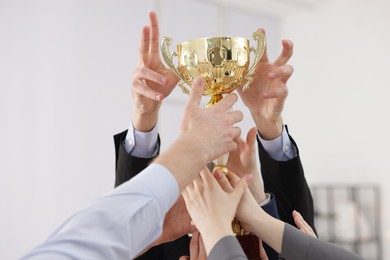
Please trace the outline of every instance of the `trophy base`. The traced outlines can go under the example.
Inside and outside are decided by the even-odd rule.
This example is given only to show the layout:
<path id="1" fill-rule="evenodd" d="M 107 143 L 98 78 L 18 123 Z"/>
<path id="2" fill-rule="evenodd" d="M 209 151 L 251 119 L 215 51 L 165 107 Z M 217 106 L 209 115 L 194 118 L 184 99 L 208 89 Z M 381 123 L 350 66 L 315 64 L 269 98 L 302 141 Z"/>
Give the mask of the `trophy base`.
<path id="1" fill-rule="evenodd" d="M 260 260 L 261 258 L 260 254 L 259 239 L 255 235 L 249 234 L 248 235 L 236 236 L 242 248 L 249 260 Z"/>

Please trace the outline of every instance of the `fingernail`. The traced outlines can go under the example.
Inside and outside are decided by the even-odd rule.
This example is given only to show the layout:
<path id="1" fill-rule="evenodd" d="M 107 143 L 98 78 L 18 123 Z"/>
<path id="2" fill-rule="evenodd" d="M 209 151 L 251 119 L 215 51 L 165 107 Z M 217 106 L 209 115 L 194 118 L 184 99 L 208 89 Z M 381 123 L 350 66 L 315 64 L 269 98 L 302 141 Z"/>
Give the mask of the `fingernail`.
<path id="1" fill-rule="evenodd" d="M 201 82 L 202 78 L 200 77 L 196 77 L 193 82 L 195 84 L 199 84 Z"/>
<path id="2" fill-rule="evenodd" d="M 269 95 L 269 93 L 267 92 L 263 92 L 263 97 L 268 97 Z"/>
<path id="3" fill-rule="evenodd" d="M 163 98 L 163 96 L 161 95 L 156 95 L 155 98 L 157 101 L 161 101 Z"/>
<path id="4" fill-rule="evenodd" d="M 221 171 L 217 170 L 214 171 L 214 175 L 217 179 L 221 179 L 222 175 Z"/>
<path id="5" fill-rule="evenodd" d="M 277 73 L 271 72 L 268 74 L 269 78 L 273 79 L 271 78 L 273 78 L 277 75 L 275 74 Z"/>

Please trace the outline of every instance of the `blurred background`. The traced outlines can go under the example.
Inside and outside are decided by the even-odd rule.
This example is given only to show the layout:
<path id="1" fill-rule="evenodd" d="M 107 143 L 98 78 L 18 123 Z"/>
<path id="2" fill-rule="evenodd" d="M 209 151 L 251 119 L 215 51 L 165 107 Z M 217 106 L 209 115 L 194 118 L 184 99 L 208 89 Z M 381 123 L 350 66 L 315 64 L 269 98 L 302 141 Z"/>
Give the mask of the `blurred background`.
<path id="1" fill-rule="evenodd" d="M 390 250 L 383 245 L 390 244 L 389 202 L 390 196 L 389 132 L 390 128 L 390 84 L 388 80 L 390 55 L 390 2 L 383 0 L 321 0 L 157 0 L 153 1 L 107 0 L 0 0 L 0 224 L 0 259 L 16 259 L 41 242 L 70 215 L 96 197 L 109 191 L 114 187 L 115 159 L 113 136 L 129 126 L 131 101 L 130 89 L 131 75 L 137 64 L 139 39 L 142 27 L 148 23 L 148 11 L 157 11 L 160 23 L 160 34 L 172 37 L 175 44 L 194 38 L 212 36 L 239 36 L 251 39 L 251 35 L 259 27 L 266 28 L 270 60 L 276 59 L 281 49 L 281 40 L 287 38 L 294 42 L 294 55 L 291 61 L 295 71 L 288 85 L 290 91 L 284 111 L 284 120 L 297 143 L 309 185 L 312 189 L 317 213 L 317 229 L 321 238 L 337 243 L 359 253 L 367 259 L 390 259 Z M 179 120 L 187 98 L 178 87 L 164 103 L 159 124 L 163 150 L 177 137 Z M 241 125 L 244 133 L 253 125 L 243 105 L 238 104 L 235 109 L 243 109 L 247 117 Z"/>

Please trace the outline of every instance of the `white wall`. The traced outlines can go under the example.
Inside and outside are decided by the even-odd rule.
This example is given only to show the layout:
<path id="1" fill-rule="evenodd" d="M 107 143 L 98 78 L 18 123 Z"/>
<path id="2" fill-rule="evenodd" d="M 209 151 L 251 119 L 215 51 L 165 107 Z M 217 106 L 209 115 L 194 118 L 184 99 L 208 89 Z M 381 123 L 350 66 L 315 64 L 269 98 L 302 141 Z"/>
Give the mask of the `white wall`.
<path id="1" fill-rule="evenodd" d="M 130 114 L 129 89 L 131 75 L 138 58 L 138 41 L 143 25 L 148 22 L 147 12 L 153 8 L 152 2 L 134 7 L 133 1 L 77 1 L 57 1 L 45 0 L 25 1 L 1 0 L 0 5 L 0 125 L 0 145 L 0 259 L 16 259 L 43 240 L 72 213 L 99 195 L 111 190 L 114 184 L 114 157 L 113 134 L 127 128 Z"/>
<path id="2" fill-rule="evenodd" d="M 223 34 L 237 35 L 250 38 L 252 32 L 261 26 L 268 30 L 269 50 L 273 59 L 280 50 L 280 37 L 293 39 L 295 43 L 295 53 L 292 62 L 296 70 L 289 86 L 291 90 L 286 109 L 285 118 L 299 146 L 309 182 L 382 182 L 384 201 L 389 199 L 387 176 L 389 167 L 386 163 L 386 148 L 390 146 L 386 137 L 389 127 L 387 112 L 389 92 L 386 79 L 389 56 L 387 31 L 389 22 L 385 12 L 390 9 L 387 3 L 364 4 L 359 1 L 331 2 L 314 10 L 293 13 L 282 20 L 258 15 L 253 10 L 215 6 L 207 1 L 181 0 L 142 1 L 135 6 L 134 1 L 116 0 L 53 1 L 47 0 L 24 1 L 0 0 L 0 209 L 0 259 L 15 259 L 42 241 L 68 216 L 97 196 L 112 189 L 114 181 L 114 149 L 112 135 L 128 127 L 130 114 L 130 89 L 131 73 L 137 62 L 138 41 L 142 26 L 148 23 L 147 12 L 155 8 L 160 18 L 161 34 L 173 37 L 175 43 L 192 38 Z M 186 98 L 178 88 L 163 108 L 160 127 L 164 149 L 177 134 L 176 125 Z M 384 219 L 388 219 L 390 209 L 384 204 Z M 385 228 L 389 231 L 389 225 L 384 221 Z"/>

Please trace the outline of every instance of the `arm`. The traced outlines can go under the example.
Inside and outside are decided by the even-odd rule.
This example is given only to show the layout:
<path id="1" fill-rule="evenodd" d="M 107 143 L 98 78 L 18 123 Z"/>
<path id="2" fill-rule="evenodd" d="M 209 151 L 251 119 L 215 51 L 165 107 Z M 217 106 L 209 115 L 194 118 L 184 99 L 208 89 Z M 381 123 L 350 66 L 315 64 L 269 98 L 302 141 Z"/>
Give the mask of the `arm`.
<path id="1" fill-rule="evenodd" d="M 300 211 L 309 224 L 314 228 L 314 218 L 313 201 L 304 174 L 297 147 L 293 139 L 284 130 L 282 116 L 284 105 L 288 95 L 287 83 L 293 72 L 293 67 L 287 64 L 293 54 L 293 43 L 289 40 L 282 40 L 282 51 L 278 58 L 273 63 L 268 60 L 267 50 L 265 51 L 252 76 L 253 80 L 248 90 L 244 92 L 240 89 L 238 89 L 241 98 L 250 111 L 257 128 L 259 134 L 262 140 L 258 140 L 260 162 L 264 185 L 265 190 L 274 194 L 276 198 L 279 214 L 282 220 L 294 225 L 293 219 L 291 215 L 292 211 L 296 210 Z M 280 139 L 279 151 L 276 150 L 276 156 L 269 151 L 269 147 L 265 148 L 265 142 Z M 284 147 L 290 147 L 289 151 L 285 152 Z"/>
<path id="2" fill-rule="evenodd" d="M 41 245 L 23 259 L 132 259 L 155 241 L 161 243 L 172 240 L 192 230 L 182 230 L 183 234 L 178 234 L 176 226 L 165 216 L 176 201 L 180 192 L 195 178 L 206 163 L 236 148 L 233 139 L 239 137 L 241 130 L 233 126 L 243 119 L 241 111 L 227 112 L 237 100 L 235 93 L 229 95 L 210 109 L 199 108 L 203 92 L 203 81 L 198 78 L 193 83 L 190 96 L 183 117 L 181 134 L 166 152 L 140 174 L 115 189 L 106 195 L 96 200 L 91 204 L 72 216 Z M 166 216 L 174 216 L 178 214 L 169 214 Z M 216 130 L 210 132 L 210 128 Z M 187 223 L 188 228 L 191 223 Z"/>
<path id="3" fill-rule="evenodd" d="M 163 100 L 172 92 L 178 81 L 177 76 L 170 70 L 165 67 L 161 61 L 159 49 L 159 28 L 156 13 L 152 12 L 149 15 L 150 25 L 143 28 L 141 36 L 139 54 L 139 60 L 138 65 L 132 76 L 131 89 L 132 95 L 131 124 L 128 132 L 124 132 L 115 136 L 116 160 L 116 175 L 115 186 L 117 186 L 133 177 L 148 165 L 159 152 L 159 140 L 156 133 L 150 140 L 150 145 L 145 148 L 158 146 L 154 152 L 152 147 L 150 151 L 141 151 L 141 154 L 151 154 L 151 156 L 139 156 L 137 144 L 137 138 L 136 133 L 145 134 L 155 129 L 158 119 L 159 110 Z M 152 141 L 157 139 L 157 145 Z"/>
<path id="4" fill-rule="evenodd" d="M 304 175 L 304 171 L 302 165 L 299 155 L 299 151 L 294 141 L 291 136 L 289 136 L 292 143 L 296 148 L 297 156 L 287 161 L 276 161 L 269 156 L 260 142 L 258 144 L 262 176 L 263 176 L 265 190 L 270 191 L 275 195 L 280 219 L 292 225 L 296 225 L 291 213 L 295 210 L 299 211 L 310 226 L 314 228 L 314 209 L 312 196 Z"/>
<path id="5" fill-rule="evenodd" d="M 159 237 L 162 228 L 164 216 L 177 199 L 179 192 L 177 184 L 172 174 L 161 165 L 153 164 L 136 177 L 120 186 L 104 196 L 99 198 L 86 207 L 75 214 L 66 221 L 41 245 L 22 259 L 128 259 L 132 259 L 143 249 Z"/>
<path id="6" fill-rule="evenodd" d="M 242 197 L 241 201 L 237 209 L 237 218 L 247 226 L 248 230 L 260 238 L 278 252 L 283 259 L 301 259 L 305 260 L 330 259 L 362 259 L 361 257 L 344 249 L 320 240 L 313 236 L 300 231 L 294 227 L 280 220 L 276 219 L 264 212 L 260 207 L 256 207 L 257 202 L 249 192 L 246 192 Z M 239 180 L 239 179 L 236 175 L 229 173 L 230 182 L 234 187 Z"/>
<path id="7" fill-rule="evenodd" d="M 283 232 L 282 250 L 280 254 L 281 257 L 287 259 L 312 259 L 321 260 L 334 259 L 357 260 L 362 260 L 363 258 L 349 251 L 339 247 L 335 245 L 318 239 L 314 237 L 301 232 L 297 229 L 288 224 L 285 224 L 284 233 Z"/>
<path id="8" fill-rule="evenodd" d="M 127 130 L 121 133 L 114 136 L 116 156 L 116 170 L 115 187 L 116 187 L 125 182 L 129 180 L 135 176 L 145 168 L 155 159 L 159 152 L 160 140 L 161 139 L 157 138 L 157 144 L 156 144 L 158 148 L 156 152 L 156 156 L 152 156 L 147 158 L 138 157 L 128 153 L 124 147 L 124 143 L 126 140 Z M 140 142 L 136 140 L 134 142 L 136 146 Z"/>

